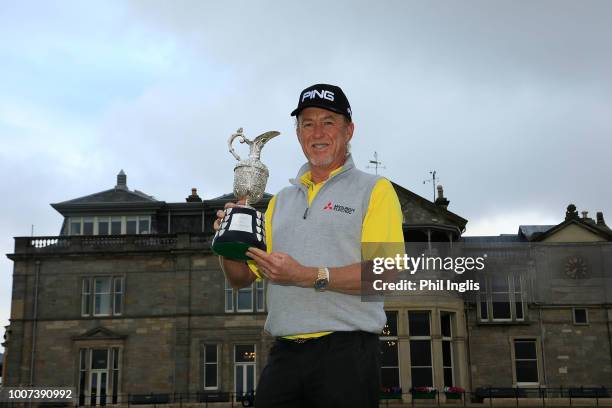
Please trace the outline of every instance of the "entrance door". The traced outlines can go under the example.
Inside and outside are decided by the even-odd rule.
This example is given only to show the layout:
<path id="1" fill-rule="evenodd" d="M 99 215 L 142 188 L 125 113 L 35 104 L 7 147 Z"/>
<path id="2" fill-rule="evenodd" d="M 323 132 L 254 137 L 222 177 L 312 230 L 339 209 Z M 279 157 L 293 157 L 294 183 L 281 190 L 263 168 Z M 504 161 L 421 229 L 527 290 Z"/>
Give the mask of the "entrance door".
<path id="1" fill-rule="evenodd" d="M 108 382 L 108 349 L 92 349 L 90 376 L 90 405 L 106 405 L 106 401 Z"/>
<path id="2" fill-rule="evenodd" d="M 255 370 L 256 366 L 255 351 L 255 345 L 235 345 L 235 389 L 236 397 L 238 398 L 248 392 L 255 390 Z"/>

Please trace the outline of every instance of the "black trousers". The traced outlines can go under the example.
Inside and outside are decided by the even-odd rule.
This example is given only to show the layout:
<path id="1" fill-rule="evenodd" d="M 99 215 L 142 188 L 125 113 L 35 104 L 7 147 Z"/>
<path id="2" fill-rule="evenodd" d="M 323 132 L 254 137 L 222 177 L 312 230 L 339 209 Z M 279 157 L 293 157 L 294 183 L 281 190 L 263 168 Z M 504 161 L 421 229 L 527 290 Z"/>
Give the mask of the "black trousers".
<path id="1" fill-rule="evenodd" d="M 337 332 L 300 344 L 278 338 L 271 348 L 267 364 L 261 373 L 256 393 L 255 408 L 303 407 L 335 407 L 359 407 L 368 408 L 379 407 L 380 377 L 380 342 L 377 334 L 362 332 Z"/>

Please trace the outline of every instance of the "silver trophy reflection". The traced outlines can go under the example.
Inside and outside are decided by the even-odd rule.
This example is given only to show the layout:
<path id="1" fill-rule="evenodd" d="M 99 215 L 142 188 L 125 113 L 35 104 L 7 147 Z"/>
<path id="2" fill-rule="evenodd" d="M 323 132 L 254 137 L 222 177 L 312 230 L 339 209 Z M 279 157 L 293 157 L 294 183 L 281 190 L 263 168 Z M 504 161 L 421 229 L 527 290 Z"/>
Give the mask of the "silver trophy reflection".
<path id="1" fill-rule="evenodd" d="M 224 218 L 221 223 L 220 228 L 213 238 L 212 247 L 213 252 L 226 258 L 246 260 L 250 259 L 245 254 L 249 247 L 256 247 L 266 251 L 264 214 L 251 206 L 259 201 L 263 196 L 269 174 L 267 167 L 260 161 L 261 151 L 264 145 L 271 139 L 279 135 L 278 131 L 269 131 L 258 136 L 252 141 L 246 138 L 241 127 L 236 133 L 232 134 L 228 141 L 229 151 L 238 161 L 234 169 L 234 185 L 233 190 L 235 197 L 239 200 L 245 200 L 245 205 L 226 209 Z M 250 147 L 249 157 L 243 161 L 231 145 L 235 139 L 239 139 L 240 143 L 245 143 Z"/>

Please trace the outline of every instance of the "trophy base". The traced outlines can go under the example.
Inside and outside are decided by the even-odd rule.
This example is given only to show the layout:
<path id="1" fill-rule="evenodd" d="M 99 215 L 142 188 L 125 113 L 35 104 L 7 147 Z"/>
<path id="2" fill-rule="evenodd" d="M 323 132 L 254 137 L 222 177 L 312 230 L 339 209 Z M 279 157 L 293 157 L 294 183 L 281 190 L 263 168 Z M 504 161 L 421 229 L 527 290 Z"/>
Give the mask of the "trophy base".
<path id="1" fill-rule="evenodd" d="M 240 260 L 251 260 L 246 254 L 249 247 L 255 247 L 265 251 L 266 249 L 264 223 L 264 214 L 251 207 L 245 206 L 237 206 L 226 210 L 226 215 L 221 224 L 221 227 L 214 237 L 212 244 L 212 249 L 214 253 L 229 259 Z"/>
<path id="2" fill-rule="evenodd" d="M 259 245 L 249 244 L 242 242 L 222 242 L 220 243 L 215 243 L 212 248 L 213 252 L 218 255 L 222 256 L 229 259 L 238 260 L 251 260 L 251 258 L 246 255 L 248 248 L 252 247 L 256 247 L 265 251 L 267 250 L 264 244 L 262 248 Z"/>

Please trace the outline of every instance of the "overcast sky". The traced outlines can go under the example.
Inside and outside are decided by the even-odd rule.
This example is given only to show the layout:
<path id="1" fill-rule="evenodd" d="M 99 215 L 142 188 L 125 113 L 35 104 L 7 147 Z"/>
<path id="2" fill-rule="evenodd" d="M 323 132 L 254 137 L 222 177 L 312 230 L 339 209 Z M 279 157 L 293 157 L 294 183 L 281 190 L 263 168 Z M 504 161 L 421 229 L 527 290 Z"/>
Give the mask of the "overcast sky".
<path id="1" fill-rule="evenodd" d="M 380 174 L 431 200 L 432 184 L 423 184 L 432 169 L 437 171 L 453 212 L 469 220 L 466 235 L 493 235 L 516 232 L 520 224 L 555 224 L 561 222 L 570 201 L 580 210 L 601 211 L 612 221 L 612 192 L 610 187 L 612 131 L 612 1 L 237 1 L 169 1 L 37 2 L 0 0 L 0 242 L 1 253 L 13 253 L 13 237 L 29 235 L 33 224 L 35 235 L 58 235 L 62 219 L 49 205 L 113 187 L 120 168 L 128 174 L 128 185 L 167 202 L 181 202 L 195 186 L 204 199 L 230 192 L 234 160 L 225 148 L 228 136 L 242 125 L 250 138 L 270 129 L 283 133 L 264 148 L 262 158 L 271 171 L 268 192 L 277 192 L 304 162 L 289 115 L 303 87 L 322 82 L 341 85 L 351 102 L 356 128 L 352 144 L 355 163 L 364 169 L 376 150 L 385 167 Z M 3 256 L 0 260 L 0 325 L 8 324 L 12 262 Z"/>

